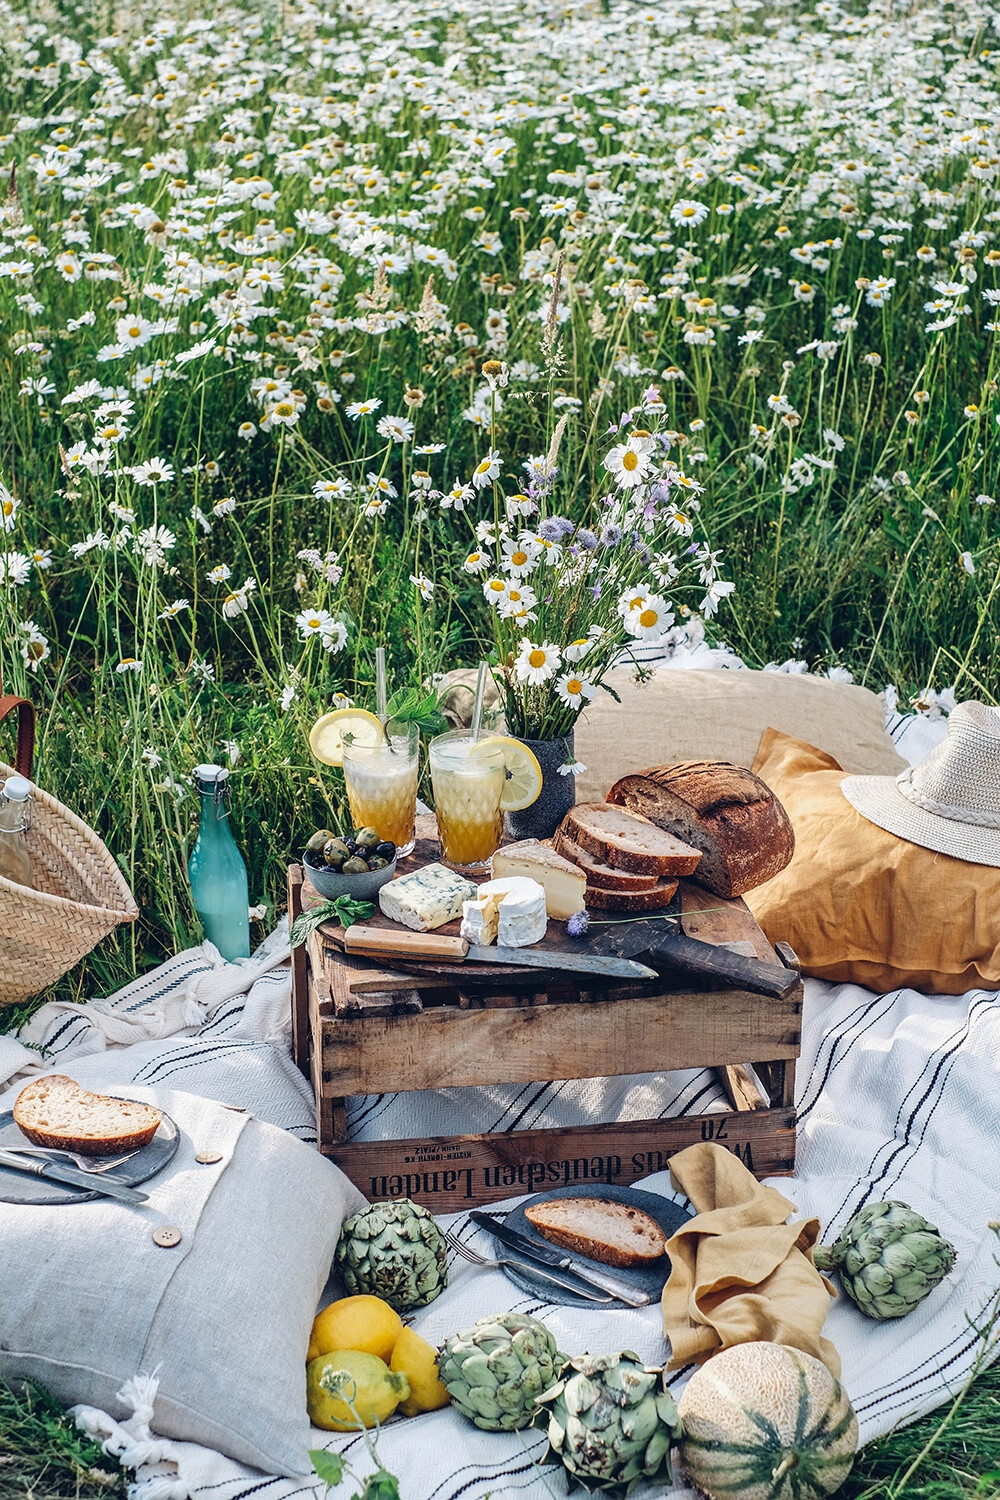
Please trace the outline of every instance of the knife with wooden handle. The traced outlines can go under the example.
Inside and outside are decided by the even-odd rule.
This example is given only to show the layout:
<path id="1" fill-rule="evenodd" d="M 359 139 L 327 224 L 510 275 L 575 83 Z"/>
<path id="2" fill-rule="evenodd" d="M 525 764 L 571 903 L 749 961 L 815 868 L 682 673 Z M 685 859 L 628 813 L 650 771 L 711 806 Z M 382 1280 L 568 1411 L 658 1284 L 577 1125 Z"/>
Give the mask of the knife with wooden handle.
<path id="1" fill-rule="evenodd" d="M 584 950 L 576 954 L 550 948 L 528 947 L 520 948 L 474 945 L 462 938 L 428 932 L 368 927 L 353 923 L 341 936 L 346 953 L 380 958 L 413 961 L 477 962 L 592 974 L 608 979 L 647 980 L 657 978 L 656 969 L 627 958 L 591 954 Z"/>

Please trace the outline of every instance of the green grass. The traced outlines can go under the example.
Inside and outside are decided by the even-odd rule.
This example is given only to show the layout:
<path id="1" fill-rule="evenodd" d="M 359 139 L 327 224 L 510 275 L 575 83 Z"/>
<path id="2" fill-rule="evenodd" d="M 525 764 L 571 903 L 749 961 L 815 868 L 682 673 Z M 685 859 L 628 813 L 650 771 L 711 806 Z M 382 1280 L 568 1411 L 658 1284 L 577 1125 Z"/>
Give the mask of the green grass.
<path id="1" fill-rule="evenodd" d="M 100 1451 L 100 1447 L 79 1430 L 48 1392 L 35 1384 L 16 1390 L 0 1380 L 0 1500 L 98 1500 L 124 1500 L 126 1491 L 125 1476 L 116 1461 Z"/>
<path id="2" fill-rule="evenodd" d="M 840 1493 L 843 1500 L 983 1500 L 1000 1495 L 1000 1368 L 982 1373 L 941 1432 L 942 1411 L 868 1445 L 859 1456 L 846 1486 Z M 47 1394 L 37 1388 L 21 1396 L 0 1384 L 0 1500 L 125 1500 L 125 1481 L 118 1468 L 76 1429 Z M 94 1468 L 109 1476 L 97 1482 L 91 1477 Z M 917 1456 L 923 1455 L 916 1471 L 911 1470 Z"/>

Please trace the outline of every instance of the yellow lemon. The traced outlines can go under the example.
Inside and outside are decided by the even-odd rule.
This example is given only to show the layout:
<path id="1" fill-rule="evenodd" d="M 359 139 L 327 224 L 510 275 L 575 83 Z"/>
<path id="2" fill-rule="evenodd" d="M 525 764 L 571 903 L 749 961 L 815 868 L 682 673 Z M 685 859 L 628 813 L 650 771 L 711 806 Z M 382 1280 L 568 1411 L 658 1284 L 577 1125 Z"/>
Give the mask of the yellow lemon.
<path id="1" fill-rule="evenodd" d="M 370 712 L 356 708 L 334 710 L 318 719 L 310 732 L 309 743 L 312 754 L 323 763 L 342 768 L 344 744 L 349 743 L 372 748 L 382 745 L 384 738 L 384 731 L 378 718 Z"/>
<path id="2" fill-rule="evenodd" d="M 328 1431 L 357 1431 L 359 1418 L 367 1429 L 387 1420 L 410 1393 L 409 1381 L 404 1373 L 391 1372 L 384 1361 L 371 1354 L 353 1350 L 343 1350 L 319 1356 L 307 1366 L 307 1407 L 309 1418 L 314 1425 Z M 321 1381 L 328 1373 L 339 1385 L 339 1392 L 326 1391 Z"/>
<path id="3" fill-rule="evenodd" d="M 438 1409 L 450 1402 L 450 1397 L 438 1374 L 435 1349 L 411 1328 L 404 1326 L 397 1340 L 390 1362 L 391 1371 L 404 1373 L 409 1382 L 410 1396 L 401 1401 L 398 1409 L 401 1414 L 408 1417 Z"/>
<path id="4" fill-rule="evenodd" d="M 307 1357 L 308 1361 L 337 1350 L 348 1349 L 374 1355 L 387 1362 L 403 1327 L 399 1314 L 380 1298 L 370 1295 L 355 1295 L 333 1302 L 317 1316 L 313 1323 Z"/>
<path id="5" fill-rule="evenodd" d="M 485 760 L 493 756 L 499 750 L 504 761 L 505 781 L 501 796 L 500 806 L 503 811 L 520 811 L 532 805 L 537 799 L 542 789 L 542 772 L 537 759 L 529 747 L 518 740 L 501 736 L 490 736 L 474 744 L 469 753 L 469 759 L 474 763 L 478 755 Z"/>

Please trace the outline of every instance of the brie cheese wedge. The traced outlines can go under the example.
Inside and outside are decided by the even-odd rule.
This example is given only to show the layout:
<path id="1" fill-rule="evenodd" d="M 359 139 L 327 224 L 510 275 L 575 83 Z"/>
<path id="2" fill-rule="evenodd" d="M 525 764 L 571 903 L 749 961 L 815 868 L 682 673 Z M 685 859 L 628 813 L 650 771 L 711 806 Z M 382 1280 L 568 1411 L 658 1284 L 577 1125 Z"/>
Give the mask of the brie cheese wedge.
<path id="1" fill-rule="evenodd" d="M 464 901 L 461 935 L 471 943 L 487 945 L 497 941 L 501 946 L 510 947 L 528 946 L 538 942 L 546 935 L 547 919 L 545 891 L 538 882 L 523 876 L 488 881 L 479 886 L 475 899 Z"/>

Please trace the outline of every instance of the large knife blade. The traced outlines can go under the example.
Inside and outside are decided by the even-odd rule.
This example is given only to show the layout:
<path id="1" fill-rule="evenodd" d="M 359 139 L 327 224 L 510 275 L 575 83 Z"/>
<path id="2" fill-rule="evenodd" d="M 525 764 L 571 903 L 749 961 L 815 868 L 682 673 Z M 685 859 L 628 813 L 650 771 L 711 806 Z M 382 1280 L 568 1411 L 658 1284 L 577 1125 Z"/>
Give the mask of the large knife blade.
<path id="1" fill-rule="evenodd" d="M 567 1271 L 588 1285 L 606 1292 L 633 1307 L 647 1306 L 651 1300 L 648 1295 L 610 1275 L 596 1271 L 590 1266 L 583 1267 L 575 1260 L 557 1249 L 542 1245 L 515 1230 L 508 1228 L 501 1218 L 479 1211 L 472 1211 L 469 1216 L 472 1221 L 489 1232 L 503 1245 L 542 1264 Z"/>
<path id="2" fill-rule="evenodd" d="M 0 1149 L 0 1166 L 20 1171 L 103 1195 L 133 1205 L 148 1202 L 148 1195 L 125 1185 L 109 1181 L 105 1176 L 85 1172 L 79 1169 L 40 1159 L 19 1154 L 16 1150 Z"/>
<path id="3" fill-rule="evenodd" d="M 782 1000 L 790 998 L 798 988 L 801 978 L 794 970 L 735 952 L 719 944 L 708 943 L 688 936 L 670 919 L 652 918 L 625 924 L 616 924 L 592 940 L 594 952 L 613 954 L 621 958 L 638 953 L 649 957 L 663 966 L 733 988 L 738 988 Z"/>
<path id="4" fill-rule="evenodd" d="M 441 961 L 458 964 L 466 961 L 593 974 L 601 977 L 643 981 L 658 977 L 655 969 L 627 957 L 594 954 L 585 950 L 578 953 L 547 947 L 518 948 L 494 946 L 470 945 L 465 939 L 431 932 L 422 933 L 399 928 L 368 927 L 354 922 L 341 936 L 346 953 L 409 961 Z"/>

